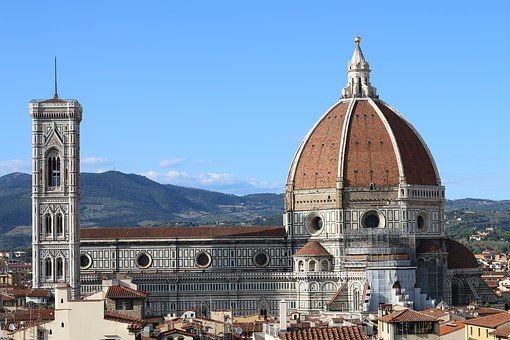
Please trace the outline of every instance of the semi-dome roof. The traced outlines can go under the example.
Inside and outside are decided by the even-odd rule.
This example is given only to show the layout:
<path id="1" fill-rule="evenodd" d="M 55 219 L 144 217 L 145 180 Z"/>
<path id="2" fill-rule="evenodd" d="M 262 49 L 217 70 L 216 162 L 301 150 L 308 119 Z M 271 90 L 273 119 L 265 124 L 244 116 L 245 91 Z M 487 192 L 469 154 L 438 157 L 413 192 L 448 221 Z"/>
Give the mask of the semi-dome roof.
<path id="1" fill-rule="evenodd" d="M 451 239 L 447 239 L 448 263 L 448 269 L 471 268 L 479 268 L 479 266 L 475 256 L 467 247 L 460 243 L 456 241 Z"/>
<path id="2" fill-rule="evenodd" d="M 338 188 L 338 180 L 342 187 L 367 187 L 373 183 L 377 187 L 397 186 L 401 184 L 428 185 L 440 185 L 440 178 L 432 156 L 426 145 L 415 129 L 395 110 L 383 101 L 379 100 L 374 87 L 370 85 L 368 63 L 364 58 L 357 39 L 355 52 L 348 66 L 349 83 L 342 92 L 342 99 L 326 112 L 309 132 L 300 145 L 291 165 L 288 178 L 288 182 L 294 190 L 309 189 Z"/>
<path id="3" fill-rule="evenodd" d="M 300 250 L 296 252 L 293 256 L 298 257 L 330 257 L 332 256 L 319 242 L 315 241 L 310 241 L 304 245 Z"/>
<path id="4" fill-rule="evenodd" d="M 424 239 L 420 241 L 419 245 L 416 251 L 417 256 L 420 254 L 434 254 L 447 253 L 448 269 L 475 268 L 479 268 L 479 266 L 475 256 L 466 246 L 452 239 L 446 239 L 446 251 L 441 248 L 439 240 Z"/>

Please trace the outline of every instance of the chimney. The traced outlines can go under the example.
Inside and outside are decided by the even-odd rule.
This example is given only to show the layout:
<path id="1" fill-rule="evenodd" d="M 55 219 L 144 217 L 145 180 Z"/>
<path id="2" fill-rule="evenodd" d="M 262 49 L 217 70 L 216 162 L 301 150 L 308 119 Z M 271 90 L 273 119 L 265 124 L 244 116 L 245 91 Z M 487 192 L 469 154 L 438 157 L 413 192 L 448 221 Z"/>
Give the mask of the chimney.
<path id="1" fill-rule="evenodd" d="M 280 331 L 284 332 L 287 331 L 287 304 L 286 300 L 281 300 L 279 303 L 280 323 Z"/>

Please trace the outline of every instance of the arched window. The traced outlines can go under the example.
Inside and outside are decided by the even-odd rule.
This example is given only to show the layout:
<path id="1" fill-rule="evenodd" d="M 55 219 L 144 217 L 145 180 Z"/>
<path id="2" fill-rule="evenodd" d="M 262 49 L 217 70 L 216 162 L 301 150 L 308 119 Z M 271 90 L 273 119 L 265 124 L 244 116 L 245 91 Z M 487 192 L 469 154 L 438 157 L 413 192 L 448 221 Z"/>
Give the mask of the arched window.
<path id="1" fill-rule="evenodd" d="M 46 214 L 45 217 L 45 232 L 47 235 L 51 235 L 52 233 L 52 216 L 50 214 Z"/>
<path id="2" fill-rule="evenodd" d="M 58 213 L 56 216 L 56 229 L 58 237 L 63 235 L 63 218 L 61 213 Z"/>
<path id="3" fill-rule="evenodd" d="M 52 152 L 48 158 L 47 162 L 47 166 L 48 186 L 51 187 L 56 187 L 60 186 L 61 174 L 60 170 L 61 166 L 60 162 L 60 158 L 56 152 Z"/>
<path id="4" fill-rule="evenodd" d="M 358 311 L 360 307 L 360 292 L 358 288 L 355 288 L 353 292 L 353 309 L 354 311 Z"/>
<path id="5" fill-rule="evenodd" d="M 50 258 L 47 258 L 45 261 L 45 272 L 46 278 L 51 278 L 52 276 L 52 262 Z"/>
<path id="6" fill-rule="evenodd" d="M 64 271 L 63 260 L 60 256 L 59 258 L 57 258 L 56 266 L 57 270 L 57 276 L 60 280 L 61 279 L 64 277 Z"/>
<path id="7" fill-rule="evenodd" d="M 305 271 L 304 270 L 304 263 L 303 261 L 299 261 L 298 264 L 298 270 L 301 272 Z"/>
<path id="8" fill-rule="evenodd" d="M 328 261 L 326 260 L 322 260 L 321 265 L 321 271 L 328 271 L 329 269 Z"/>
<path id="9" fill-rule="evenodd" d="M 309 271 L 311 271 L 311 272 L 316 270 L 316 262 L 313 260 L 309 262 Z"/>
<path id="10" fill-rule="evenodd" d="M 457 282 L 453 282 L 451 286 L 452 300 L 451 298 L 452 304 L 452 306 L 457 306 L 459 305 L 461 300 L 459 292 L 460 292 L 460 288 L 458 283 Z"/>

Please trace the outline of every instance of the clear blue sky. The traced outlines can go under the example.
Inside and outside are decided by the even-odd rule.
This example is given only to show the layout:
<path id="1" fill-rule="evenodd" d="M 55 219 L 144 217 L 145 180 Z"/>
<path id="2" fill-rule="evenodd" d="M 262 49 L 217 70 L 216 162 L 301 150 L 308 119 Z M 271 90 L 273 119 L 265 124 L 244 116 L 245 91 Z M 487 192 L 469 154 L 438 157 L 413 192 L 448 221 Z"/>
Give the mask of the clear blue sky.
<path id="1" fill-rule="evenodd" d="M 114 169 L 128 173 L 145 174 L 158 181 L 240 194 L 255 192 L 282 192 L 289 165 L 300 141 L 320 116 L 337 100 L 346 81 L 346 65 L 352 54 L 356 33 L 362 37 L 362 49 L 372 68 L 371 79 L 383 99 L 405 115 L 423 136 L 434 156 L 449 198 L 474 197 L 500 199 L 510 199 L 509 114 L 509 88 L 510 33 L 508 1 L 370 1 L 349 3 L 341 1 L 84 1 L 10 1 L 0 3 L 0 111 L 2 119 L 0 175 L 15 171 L 30 172 L 31 124 L 28 112 L 28 100 L 51 97 L 53 89 L 53 56 L 58 56 L 60 97 L 78 99 L 85 109 L 82 127 L 82 171 L 95 172 Z"/>

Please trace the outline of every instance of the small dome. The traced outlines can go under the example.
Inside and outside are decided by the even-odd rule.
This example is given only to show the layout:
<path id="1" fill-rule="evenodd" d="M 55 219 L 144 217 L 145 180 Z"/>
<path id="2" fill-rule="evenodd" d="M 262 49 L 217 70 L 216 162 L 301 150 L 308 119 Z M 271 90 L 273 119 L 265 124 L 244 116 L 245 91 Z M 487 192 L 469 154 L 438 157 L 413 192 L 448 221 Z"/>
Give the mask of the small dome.
<path id="1" fill-rule="evenodd" d="M 448 269 L 473 268 L 479 268 L 478 262 L 472 252 L 466 247 L 462 244 L 458 242 L 451 239 L 447 239 L 448 263 Z"/>
<path id="2" fill-rule="evenodd" d="M 301 249 L 294 254 L 294 256 L 303 257 L 330 257 L 332 256 L 319 242 L 315 241 L 310 241 L 304 245 Z"/>

